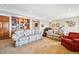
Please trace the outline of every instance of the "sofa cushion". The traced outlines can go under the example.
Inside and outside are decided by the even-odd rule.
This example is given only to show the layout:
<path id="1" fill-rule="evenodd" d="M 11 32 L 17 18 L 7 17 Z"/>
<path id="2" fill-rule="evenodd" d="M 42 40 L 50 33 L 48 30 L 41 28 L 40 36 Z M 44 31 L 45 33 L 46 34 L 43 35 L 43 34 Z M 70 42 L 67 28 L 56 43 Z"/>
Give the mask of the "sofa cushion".
<path id="1" fill-rule="evenodd" d="M 35 33 L 35 29 L 32 29 L 31 32 L 33 36 Z"/>
<path id="2" fill-rule="evenodd" d="M 13 34 L 15 34 L 19 37 L 24 36 L 24 30 L 20 30 L 18 31 L 17 31 Z"/>
<path id="3" fill-rule="evenodd" d="M 31 31 L 29 30 L 25 30 L 24 32 L 25 36 L 29 36 L 31 33 Z"/>
<path id="4" fill-rule="evenodd" d="M 19 39 L 19 38 L 17 34 L 13 34 L 12 36 L 12 40 L 15 41 Z"/>

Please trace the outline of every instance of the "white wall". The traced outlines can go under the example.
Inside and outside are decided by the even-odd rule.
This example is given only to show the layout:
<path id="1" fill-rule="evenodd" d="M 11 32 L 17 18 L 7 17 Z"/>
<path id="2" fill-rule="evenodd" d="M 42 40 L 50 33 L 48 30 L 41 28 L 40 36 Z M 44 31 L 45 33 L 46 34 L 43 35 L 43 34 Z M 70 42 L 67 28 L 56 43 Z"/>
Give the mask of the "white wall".
<path id="1" fill-rule="evenodd" d="M 39 19 L 40 23 L 40 30 L 43 32 L 43 31 L 47 26 L 48 28 L 49 22 L 44 20 L 40 19 L 31 18 L 30 23 L 30 27 L 32 30 L 32 20 L 37 20 L 38 21 Z M 41 26 L 42 25 L 44 25 L 44 27 Z"/>
<path id="2" fill-rule="evenodd" d="M 40 20 L 40 30 L 42 31 L 47 27 L 49 26 L 49 22 L 42 20 Z M 41 27 L 42 23 L 44 26 L 45 27 Z"/>
<path id="3" fill-rule="evenodd" d="M 70 32 L 79 32 L 79 17 L 69 17 L 71 18 L 60 19 L 56 21 L 54 20 L 50 23 L 58 22 L 62 25 L 64 25 L 63 29 L 65 34 L 69 33 Z M 72 27 L 69 27 L 67 23 L 65 22 L 70 20 L 77 22 L 76 23 L 76 25 Z M 52 24 L 49 24 L 50 28 L 51 26 L 50 25 Z"/>
<path id="4" fill-rule="evenodd" d="M 65 33 L 74 32 L 79 32 L 79 27 L 78 29 L 79 25 L 79 17 L 70 17 L 72 18 L 62 19 L 64 20 L 63 24 L 65 24 L 64 31 Z M 68 20 L 72 20 L 76 22 L 75 26 L 71 27 L 70 28 L 66 22 Z"/>
<path id="5" fill-rule="evenodd" d="M 58 23 L 61 25 L 59 25 L 60 27 L 63 26 L 63 19 L 62 21 L 60 20 L 53 20 L 49 22 L 49 27 L 50 27 L 54 30 L 59 28 L 55 25 Z M 54 25 L 56 26 L 53 26 Z"/>

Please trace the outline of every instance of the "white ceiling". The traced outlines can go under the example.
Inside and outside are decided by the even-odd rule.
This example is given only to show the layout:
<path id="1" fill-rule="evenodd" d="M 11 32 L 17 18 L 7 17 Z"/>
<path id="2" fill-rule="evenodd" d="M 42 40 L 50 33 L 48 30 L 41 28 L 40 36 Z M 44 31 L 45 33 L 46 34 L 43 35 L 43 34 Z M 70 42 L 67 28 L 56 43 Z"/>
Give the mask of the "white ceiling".
<path id="1" fill-rule="evenodd" d="M 79 5 L 77 4 L 9 4 L 5 5 L 5 3 L 3 6 L 9 9 L 10 8 L 11 9 L 18 10 L 18 12 L 22 12 L 23 13 L 27 15 L 25 16 L 29 15 L 33 16 L 46 20 L 51 20 L 58 19 L 71 17 L 75 16 L 79 16 Z M 16 11 L 16 13 L 17 13 L 17 12 Z"/>

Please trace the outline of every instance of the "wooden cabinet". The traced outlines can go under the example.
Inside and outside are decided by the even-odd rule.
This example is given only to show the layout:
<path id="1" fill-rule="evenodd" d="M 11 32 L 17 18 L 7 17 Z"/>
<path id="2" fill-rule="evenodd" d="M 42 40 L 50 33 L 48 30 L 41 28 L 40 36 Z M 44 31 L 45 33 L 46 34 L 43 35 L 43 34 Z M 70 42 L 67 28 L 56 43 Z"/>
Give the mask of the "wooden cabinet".
<path id="1" fill-rule="evenodd" d="M 7 39 L 9 38 L 9 17 L 7 16 L 0 16 L 0 40 Z"/>

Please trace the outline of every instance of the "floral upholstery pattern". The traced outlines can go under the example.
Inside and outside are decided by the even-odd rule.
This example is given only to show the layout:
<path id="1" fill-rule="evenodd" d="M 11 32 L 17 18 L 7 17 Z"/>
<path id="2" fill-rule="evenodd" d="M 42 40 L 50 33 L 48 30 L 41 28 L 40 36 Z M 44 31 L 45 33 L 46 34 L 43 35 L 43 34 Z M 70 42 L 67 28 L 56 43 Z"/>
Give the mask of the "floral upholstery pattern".
<path id="1" fill-rule="evenodd" d="M 36 30 L 32 29 L 33 30 L 20 30 L 15 32 L 12 36 L 12 40 L 16 42 L 14 43 L 16 47 L 21 46 L 24 44 L 27 44 L 40 39 L 42 38 L 42 32 L 40 30 Z"/>

